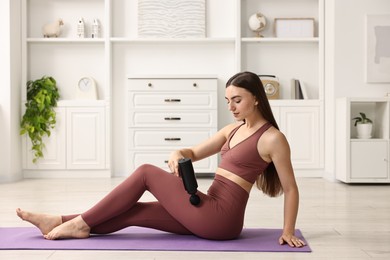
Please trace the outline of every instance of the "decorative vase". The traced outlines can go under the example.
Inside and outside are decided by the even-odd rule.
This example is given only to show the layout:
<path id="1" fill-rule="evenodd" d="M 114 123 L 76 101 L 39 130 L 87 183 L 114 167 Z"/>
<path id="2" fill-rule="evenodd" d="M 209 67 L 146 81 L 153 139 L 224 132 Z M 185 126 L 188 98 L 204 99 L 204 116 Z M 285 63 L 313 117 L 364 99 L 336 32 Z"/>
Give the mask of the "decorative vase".
<path id="1" fill-rule="evenodd" d="M 368 139 L 372 137 L 371 132 L 372 134 L 372 125 L 371 123 L 367 123 L 361 124 L 363 123 L 359 123 L 356 125 L 357 129 L 357 138 L 360 139 Z"/>

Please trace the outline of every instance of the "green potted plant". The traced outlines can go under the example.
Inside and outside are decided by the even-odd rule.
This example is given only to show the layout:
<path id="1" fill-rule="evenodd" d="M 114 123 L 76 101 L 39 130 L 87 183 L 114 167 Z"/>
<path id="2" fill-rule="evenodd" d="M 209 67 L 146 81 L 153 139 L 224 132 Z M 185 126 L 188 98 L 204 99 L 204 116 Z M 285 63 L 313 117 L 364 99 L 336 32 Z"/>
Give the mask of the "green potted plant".
<path id="1" fill-rule="evenodd" d="M 371 119 L 367 118 L 366 114 L 362 112 L 359 112 L 360 116 L 354 118 L 351 120 L 355 120 L 354 126 L 357 127 L 357 138 L 363 139 L 366 138 L 371 138 L 372 127 L 372 123 L 373 123 Z"/>
<path id="2" fill-rule="evenodd" d="M 56 113 L 54 109 L 57 105 L 57 102 L 60 96 L 56 83 L 56 81 L 53 77 L 45 76 L 40 79 L 28 81 L 26 85 L 27 87 L 27 101 L 25 104 L 26 110 L 21 121 L 20 127 L 21 125 L 20 135 L 28 134 L 32 144 L 32 150 L 34 154 L 33 162 L 36 163 L 38 159 L 43 157 L 43 150 L 44 146 L 43 137 L 51 134 L 50 130 L 56 125 Z"/>

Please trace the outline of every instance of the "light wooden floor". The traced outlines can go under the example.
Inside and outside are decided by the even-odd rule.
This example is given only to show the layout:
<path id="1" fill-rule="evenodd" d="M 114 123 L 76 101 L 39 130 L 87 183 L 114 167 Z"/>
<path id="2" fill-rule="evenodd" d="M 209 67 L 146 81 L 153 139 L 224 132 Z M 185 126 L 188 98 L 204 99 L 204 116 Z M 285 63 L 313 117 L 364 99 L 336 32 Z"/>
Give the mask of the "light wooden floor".
<path id="1" fill-rule="evenodd" d="M 108 251 L 0 251 L 0 259 L 105 259 L 184 259 L 188 260 L 195 259 L 312 259 L 390 259 L 390 185 L 347 185 L 319 179 L 302 178 L 297 180 L 301 194 L 300 209 L 297 226 L 303 233 L 312 248 L 313 253 L 251 253 L 203 252 Z M 0 226 L 30 226 L 17 218 L 14 212 L 15 208 L 19 207 L 33 211 L 52 213 L 77 213 L 86 209 L 96 202 L 122 180 L 120 177 L 115 179 L 81 180 L 60 179 L 56 180 L 25 180 L 20 182 L 7 184 L 0 184 Z M 278 228 L 282 227 L 283 198 L 272 199 L 263 195 L 253 188 L 248 206 L 245 223 L 246 227 L 261 227 Z M 211 180 L 207 179 L 199 179 L 199 189 L 206 192 Z M 143 200 L 151 199 L 151 195 L 144 195 Z"/>

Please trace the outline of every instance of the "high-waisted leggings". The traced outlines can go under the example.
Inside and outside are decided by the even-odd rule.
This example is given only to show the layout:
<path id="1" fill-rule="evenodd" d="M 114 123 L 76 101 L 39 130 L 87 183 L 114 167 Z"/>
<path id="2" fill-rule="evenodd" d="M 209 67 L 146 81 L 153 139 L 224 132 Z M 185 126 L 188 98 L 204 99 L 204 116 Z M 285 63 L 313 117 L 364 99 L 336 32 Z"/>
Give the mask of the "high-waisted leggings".
<path id="1" fill-rule="evenodd" d="M 215 176 L 214 180 L 207 193 L 197 192 L 202 202 L 196 207 L 189 203 L 189 194 L 185 191 L 181 178 L 152 165 L 145 164 L 141 166 L 132 174 L 89 210 L 81 214 L 83 219 L 91 229 L 91 234 L 108 234 L 122 229 L 129 226 L 141 226 L 179 234 L 192 234 L 203 238 L 221 240 L 237 238 L 242 231 L 245 209 L 249 195 L 245 190 L 235 183 L 219 175 Z M 138 202 L 145 191 L 151 192 L 158 201 L 152 202 Z M 79 215 L 72 215 L 62 216 L 63 223 Z"/>

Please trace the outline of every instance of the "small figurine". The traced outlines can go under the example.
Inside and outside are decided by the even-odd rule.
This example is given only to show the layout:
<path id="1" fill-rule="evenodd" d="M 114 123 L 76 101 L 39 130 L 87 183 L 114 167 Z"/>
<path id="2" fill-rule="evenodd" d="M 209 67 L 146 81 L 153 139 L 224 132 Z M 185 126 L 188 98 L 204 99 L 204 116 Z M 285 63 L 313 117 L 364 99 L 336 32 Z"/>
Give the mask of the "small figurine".
<path id="1" fill-rule="evenodd" d="M 85 38 L 85 27 L 84 23 L 83 18 L 81 18 L 78 20 L 77 29 L 77 36 L 80 38 Z"/>
<path id="2" fill-rule="evenodd" d="M 61 32 L 61 26 L 65 25 L 64 24 L 62 19 L 58 19 L 58 20 L 52 23 L 49 23 L 43 26 L 42 30 L 43 32 L 43 36 L 46 38 L 52 37 L 56 37 L 60 36 Z"/>
<path id="3" fill-rule="evenodd" d="M 94 38 L 99 38 L 100 36 L 100 25 L 99 20 L 95 18 L 93 21 L 92 28 L 92 32 L 91 37 Z"/>

